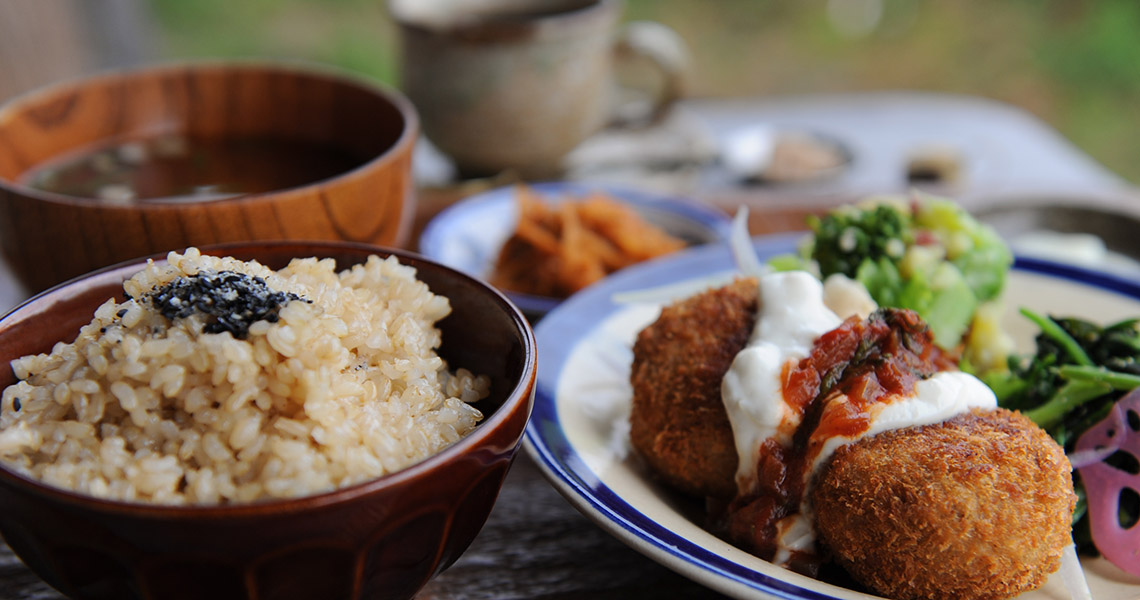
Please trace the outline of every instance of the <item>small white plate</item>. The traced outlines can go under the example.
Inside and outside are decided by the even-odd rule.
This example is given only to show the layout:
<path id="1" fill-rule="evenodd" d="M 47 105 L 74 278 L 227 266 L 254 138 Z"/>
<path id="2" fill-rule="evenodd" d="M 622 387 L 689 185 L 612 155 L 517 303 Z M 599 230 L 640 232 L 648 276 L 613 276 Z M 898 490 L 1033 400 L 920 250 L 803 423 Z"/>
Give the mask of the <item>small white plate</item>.
<path id="1" fill-rule="evenodd" d="M 625 543 L 677 572 L 728 595 L 742 599 L 851 600 L 877 597 L 796 574 L 741 551 L 701 527 L 701 507 L 655 483 L 628 449 L 628 418 L 631 390 L 628 382 L 632 343 L 637 332 L 657 317 L 657 305 L 619 305 L 614 295 L 665 286 L 673 297 L 687 296 L 697 290 L 677 283 L 696 280 L 728 281 L 733 272 L 733 260 L 724 244 L 682 251 L 667 258 L 627 269 L 569 299 L 550 313 L 535 327 L 540 355 L 536 401 L 525 439 L 526 448 L 555 487 L 579 510 Z M 1019 258 L 1008 280 L 1006 325 L 1022 350 L 1030 349 L 1037 328 L 1015 312 L 1023 305 L 1045 314 L 1082 316 L 1101 323 L 1140 315 L 1140 283 L 1044 261 Z M 1096 600 L 1135 600 L 1140 597 L 1140 578 L 1128 575 L 1101 558 L 1082 562 Z M 757 238 L 754 245 L 762 258 L 790 251 L 803 233 Z M 1059 577 L 1054 576 L 1043 588 L 1021 595 L 1019 600 L 1061 600 L 1069 597 Z"/>
<path id="2" fill-rule="evenodd" d="M 518 218 L 515 186 L 507 186 L 466 198 L 444 209 L 427 224 L 419 240 L 419 249 L 426 257 L 479 278 L 487 278 L 493 268 L 501 247 L 515 229 Z M 716 209 L 692 200 L 615 186 L 569 182 L 528 183 L 530 189 L 545 200 L 554 202 L 583 197 L 596 192 L 601 192 L 632 207 L 649 222 L 695 246 L 728 239 L 731 222 L 729 216 Z M 528 316 L 541 316 L 561 303 L 563 299 L 504 291 Z"/>

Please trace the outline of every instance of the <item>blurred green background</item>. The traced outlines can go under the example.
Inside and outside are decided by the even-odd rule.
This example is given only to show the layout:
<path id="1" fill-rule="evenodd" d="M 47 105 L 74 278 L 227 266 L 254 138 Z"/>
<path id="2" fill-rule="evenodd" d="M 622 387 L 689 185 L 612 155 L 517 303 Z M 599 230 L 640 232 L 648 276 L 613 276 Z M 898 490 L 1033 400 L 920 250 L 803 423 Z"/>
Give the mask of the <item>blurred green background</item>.
<path id="1" fill-rule="evenodd" d="M 1140 93 L 1140 2 L 1133 0 L 807 0 L 794 2 L 766 0 L 627 0 L 626 19 L 655 20 L 673 27 L 688 43 L 695 59 L 688 94 L 701 97 L 760 96 L 839 91 L 895 89 L 927 90 L 977 95 L 1017 105 L 1040 117 L 1100 162 L 1133 182 L 1140 182 L 1140 138 L 1132 111 Z M 159 50 L 164 57 L 253 56 L 295 57 L 335 64 L 395 84 L 398 78 L 396 33 L 382 0 L 151 0 Z"/>

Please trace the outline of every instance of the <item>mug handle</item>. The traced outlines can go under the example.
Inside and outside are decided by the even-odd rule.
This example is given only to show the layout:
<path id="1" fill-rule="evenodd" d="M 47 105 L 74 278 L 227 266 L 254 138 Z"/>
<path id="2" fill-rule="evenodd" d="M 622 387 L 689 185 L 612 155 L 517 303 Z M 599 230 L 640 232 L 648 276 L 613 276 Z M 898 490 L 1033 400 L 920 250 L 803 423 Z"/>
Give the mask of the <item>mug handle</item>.
<path id="1" fill-rule="evenodd" d="M 659 122 L 667 115 L 674 102 L 682 96 L 685 76 L 690 62 L 690 54 L 684 40 L 672 29 L 662 24 L 649 21 L 633 21 L 624 25 L 618 34 L 614 48 L 615 59 L 620 62 L 641 58 L 647 59 L 661 75 L 663 83 L 660 90 L 646 107 L 644 103 L 625 103 L 616 106 L 610 123 L 615 126 L 650 125 Z"/>

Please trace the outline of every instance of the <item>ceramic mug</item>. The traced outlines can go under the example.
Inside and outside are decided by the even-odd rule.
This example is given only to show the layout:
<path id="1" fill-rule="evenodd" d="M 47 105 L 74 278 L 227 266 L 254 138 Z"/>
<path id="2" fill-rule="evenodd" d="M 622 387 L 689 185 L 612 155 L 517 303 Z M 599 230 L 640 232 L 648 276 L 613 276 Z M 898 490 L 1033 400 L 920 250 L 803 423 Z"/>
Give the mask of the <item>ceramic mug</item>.
<path id="1" fill-rule="evenodd" d="M 662 117 L 679 94 L 688 52 L 679 37 L 663 25 L 644 21 L 619 25 L 622 8 L 621 0 L 390 0 L 389 9 L 402 34 L 402 87 L 419 111 L 424 133 L 436 147 L 451 158 L 463 176 L 491 175 L 510 169 L 523 176 L 538 177 L 558 174 L 560 160 L 581 142 L 615 120 L 652 122 Z M 656 96 L 637 105 L 618 101 L 620 88 L 616 82 L 615 67 L 634 57 L 655 67 L 660 73 Z"/>

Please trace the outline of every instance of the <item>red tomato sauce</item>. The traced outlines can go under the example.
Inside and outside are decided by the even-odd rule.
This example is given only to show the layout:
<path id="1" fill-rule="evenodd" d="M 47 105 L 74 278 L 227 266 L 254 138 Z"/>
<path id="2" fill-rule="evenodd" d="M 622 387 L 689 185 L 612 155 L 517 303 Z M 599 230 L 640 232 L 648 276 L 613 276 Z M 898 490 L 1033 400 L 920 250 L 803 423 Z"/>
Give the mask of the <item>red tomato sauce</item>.
<path id="1" fill-rule="evenodd" d="M 823 445 L 832 437 L 855 438 L 869 429 L 877 405 L 890 402 L 894 398 L 911 395 L 917 382 L 937 372 L 956 368 L 954 357 L 934 345 L 929 329 L 913 311 L 897 309 L 881 309 L 864 321 L 854 316 L 818 338 L 808 356 L 796 362 L 789 361 L 782 372 L 782 391 L 785 401 L 796 417 L 787 424 L 794 427 L 791 446 L 784 446 L 774 439 L 766 440 L 762 446 L 756 469 L 757 477 L 752 488 L 741 493 L 714 517 L 714 525 L 736 544 L 770 561 L 778 549 L 778 524 L 781 519 L 799 512 L 810 467 Z M 819 565 L 813 556 L 800 554 L 793 556 L 789 566 L 808 575 L 814 575 Z"/>

